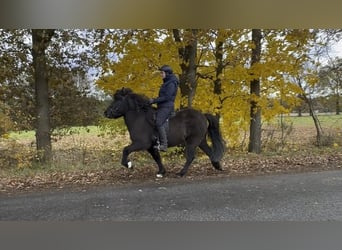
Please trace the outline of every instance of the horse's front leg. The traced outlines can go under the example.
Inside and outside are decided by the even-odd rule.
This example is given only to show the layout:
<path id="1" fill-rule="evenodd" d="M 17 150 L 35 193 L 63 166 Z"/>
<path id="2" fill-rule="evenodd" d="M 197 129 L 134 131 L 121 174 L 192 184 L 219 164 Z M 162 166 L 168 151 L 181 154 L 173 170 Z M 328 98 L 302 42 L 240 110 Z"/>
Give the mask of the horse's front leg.
<path id="1" fill-rule="evenodd" d="M 132 162 L 128 160 L 128 158 L 129 154 L 135 151 L 138 151 L 142 149 L 143 148 L 139 145 L 135 143 L 125 147 L 123 150 L 121 164 L 126 167 L 128 168 L 132 168 Z"/>
<path id="2" fill-rule="evenodd" d="M 151 155 L 157 164 L 159 169 L 158 173 L 157 173 L 156 177 L 161 178 L 163 177 L 166 172 L 166 171 L 162 163 L 162 162 L 159 151 L 154 149 L 155 148 L 151 147 L 148 150 L 148 151 Z"/>

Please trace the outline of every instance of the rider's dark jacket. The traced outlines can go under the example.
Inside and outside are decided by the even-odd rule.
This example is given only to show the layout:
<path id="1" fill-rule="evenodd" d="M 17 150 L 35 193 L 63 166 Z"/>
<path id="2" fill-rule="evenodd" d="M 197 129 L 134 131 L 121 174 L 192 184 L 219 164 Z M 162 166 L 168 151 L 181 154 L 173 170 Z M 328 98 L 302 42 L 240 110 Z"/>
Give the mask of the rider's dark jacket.
<path id="1" fill-rule="evenodd" d="M 169 74 L 163 79 L 163 83 L 159 91 L 158 97 L 152 100 L 152 103 L 156 103 L 158 107 L 159 110 L 159 108 L 168 107 L 174 107 L 174 102 L 177 94 L 178 86 L 179 82 L 177 78 L 174 74 Z"/>

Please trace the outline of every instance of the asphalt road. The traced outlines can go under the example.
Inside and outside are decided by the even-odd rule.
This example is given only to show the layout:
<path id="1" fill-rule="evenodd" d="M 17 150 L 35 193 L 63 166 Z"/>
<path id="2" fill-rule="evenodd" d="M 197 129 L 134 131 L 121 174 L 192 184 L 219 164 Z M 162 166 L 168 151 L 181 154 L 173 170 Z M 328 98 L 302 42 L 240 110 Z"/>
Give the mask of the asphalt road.
<path id="1" fill-rule="evenodd" d="M 191 181 L 181 178 L 169 183 L 131 185 L 123 187 L 105 187 L 79 191 L 65 190 L 16 195 L 11 197 L 0 196 L 0 221 L 128 221 L 342 221 L 342 171 L 327 171 L 314 173 L 288 174 L 266 176 L 223 178 L 195 181 Z"/>

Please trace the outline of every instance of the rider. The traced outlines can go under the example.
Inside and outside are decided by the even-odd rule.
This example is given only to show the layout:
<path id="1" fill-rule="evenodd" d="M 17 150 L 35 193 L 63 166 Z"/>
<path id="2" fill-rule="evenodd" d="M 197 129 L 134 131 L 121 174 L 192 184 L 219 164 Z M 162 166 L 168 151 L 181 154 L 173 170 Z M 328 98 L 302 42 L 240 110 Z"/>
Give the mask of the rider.
<path id="1" fill-rule="evenodd" d="M 174 111 L 174 104 L 177 93 L 179 81 L 175 74 L 173 72 L 172 68 L 168 65 L 164 65 L 159 68 L 163 81 L 163 82 L 160 88 L 158 97 L 150 100 L 150 104 L 156 103 L 157 105 L 156 122 L 156 126 L 159 134 L 160 144 L 155 146 L 155 148 L 161 151 L 167 151 L 168 144 L 167 143 L 167 134 L 166 132 L 167 120 Z"/>

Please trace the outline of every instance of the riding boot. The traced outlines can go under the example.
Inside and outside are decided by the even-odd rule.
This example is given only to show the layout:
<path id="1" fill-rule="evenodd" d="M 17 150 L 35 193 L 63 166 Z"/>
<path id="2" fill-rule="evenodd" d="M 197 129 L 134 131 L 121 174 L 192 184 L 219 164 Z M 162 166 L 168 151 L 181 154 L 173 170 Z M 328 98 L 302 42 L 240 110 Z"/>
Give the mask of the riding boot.
<path id="1" fill-rule="evenodd" d="M 159 151 L 165 151 L 163 152 L 167 151 L 167 146 L 168 148 L 167 142 L 167 138 L 166 129 L 164 125 L 157 127 L 159 135 L 160 145 L 157 146 L 159 147 L 157 147 Z"/>

